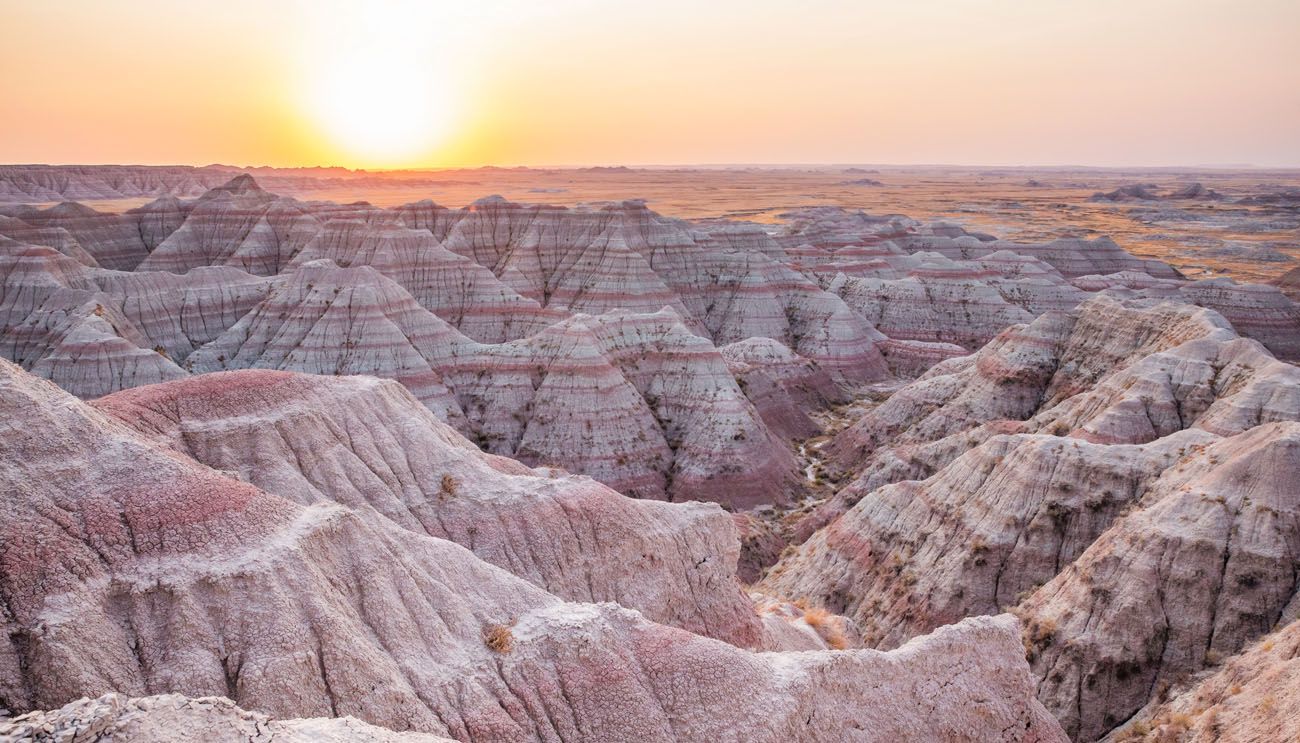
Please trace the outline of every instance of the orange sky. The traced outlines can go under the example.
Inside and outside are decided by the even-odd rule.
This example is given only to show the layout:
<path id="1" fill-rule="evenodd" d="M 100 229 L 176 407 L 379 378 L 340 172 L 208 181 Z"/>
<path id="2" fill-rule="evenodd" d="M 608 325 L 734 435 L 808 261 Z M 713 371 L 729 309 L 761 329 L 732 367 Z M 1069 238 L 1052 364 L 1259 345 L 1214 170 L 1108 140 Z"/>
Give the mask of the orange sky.
<path id="1" fill-rule="evenodd" d="M 1155 165 L 1223 164 L 1300 165 L 1300 2 L 1195 0 L 913 0 L 909 2 L 596 2 L 592 0 L 489 0 L 455 3 L 204 0 L 0 2 L 0 162 L 249 164 L 402 167 L 497 164 L 896 163 Z"/>

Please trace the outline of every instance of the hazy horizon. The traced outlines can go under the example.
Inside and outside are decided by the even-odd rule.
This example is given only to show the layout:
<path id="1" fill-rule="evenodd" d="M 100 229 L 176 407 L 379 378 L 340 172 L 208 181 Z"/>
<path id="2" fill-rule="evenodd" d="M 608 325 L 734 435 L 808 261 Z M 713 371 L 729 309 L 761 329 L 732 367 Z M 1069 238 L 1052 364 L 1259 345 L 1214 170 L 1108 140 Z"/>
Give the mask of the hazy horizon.
<path id="1" fill-rule="evenodd" d="M 702 8 L 675 0 L 650 8 L 565 0 L 543 6 L 516 0 L 475 3 L 221 2 L 103 4 L 80 0 L 41 4 L 0 0 L 6 22 L 0 32 L 0 93 L 11 107 L 0 128 L 0 162 L 177 164 L 262 163 L 275 167 L 333 166 L 377 170 L 494 166 L 511 167 L 876 164 L 885 166 L 1175 168 L 1300 168 L 1300 44 L 1300 3 L 1260 0 L 1244 6 L 1215 0 L 1108 0 L 1076 5 L 1008 0 L 922 0 L 913 3 L 721 2 Z"/>
<path id="2" fill-rule="evenodd" d="M 387 167 L 356 167 L 324 162 L 295 165 L 272 165 L 252 163 L 211 162 L 126 162 L 105 160 L 100 162 L 78 161 L 59 162 L 47 161 L 4 162 L 0 165 L 15 166 L 91 167 L 106 166 L 137 167 L 188 167 L 195 168 L 218 167 L 241 170 L 268 169 L 288 170 L 303 169 L 342 169 L 354 172 L 385 173 L 487 169 L 577 170 L 626 168 L 635 170 L 694 169 L 831 169 L 857 168 L 918 169 L 980 169 L 1045 171 L 1049 170 L 1078 171 L 1092 170 L 1101 171 L 1225 171 L 1257 170 L 1263 172 L 1279 172 L 1300 171 L 1300 165 L 1262 165 L 1251 163 L 1130 164 L 1096 165 L 1073 163 L 1043 163 L 879 162 L 704 162 L 653 163 L 619 162 L 501 164 L 422 165 Z"/>

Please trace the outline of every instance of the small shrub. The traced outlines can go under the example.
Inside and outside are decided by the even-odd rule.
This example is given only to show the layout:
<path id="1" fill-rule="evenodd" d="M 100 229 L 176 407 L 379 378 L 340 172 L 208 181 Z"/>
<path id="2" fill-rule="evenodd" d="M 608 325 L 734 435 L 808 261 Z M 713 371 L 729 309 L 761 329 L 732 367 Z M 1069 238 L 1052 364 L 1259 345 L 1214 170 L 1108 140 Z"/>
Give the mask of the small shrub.
<path id="1" fill-rule="evenodd" d="M 830 616 L 829 612 L 824 609 L 817 607 L 810 607 L 805 610 L 803 618 L 808 625 L 816 629 L 820 627 L 827 622 Z"/>
<path id="2" fill-rule="evenodd" d="M 450 497 L 456 495 L 459 485 L 458 481 L 449 473 L 443 475 L 441 479 L 440 490 L 441 495 Z"/>
<path id="3" fill-rule="evenodd" d="M 838 622 L 833 622 L 827 627 L 827 631 L 822 634 L 823 639 L 832 650 L 843 650 L 847 648 L 848 642 Z"/>
<path id="4" fill-rule="evenodd" d="M 509 653 L 513 649 L 514 641 L 511 625 L 489 625 L 484 631 L 483 635 L 485 645 L 494 652 L 501 654 Z"/>
<path id="5" fill-rule="evenodd" d="M 825 609 L 818 607 L 810 607 L 804 609 L 803 619 L 832 650 L 844 650 L 848 645 L 841 619 L 831 614 Z"/>
<path id="6" fill-rule="evenodd" d="M 1182 732 L 1191 728 L 1194 722 L 1191 716 L 1185 713 L 1172 713 L 1169 718 L 1169 725 L 1173 732 Z"/>
<path id="7" fill-rule="evenodd" d="M 1032 660 L 1036 658 L 1041 651 L 1052 645 L 1055 639 L 1058 624 L 1054 618 L 1047 617 L 1040 620 L 1031 620 L 1025 628 L 1022 637 L 1022 641 L 1027 657 Z"/>

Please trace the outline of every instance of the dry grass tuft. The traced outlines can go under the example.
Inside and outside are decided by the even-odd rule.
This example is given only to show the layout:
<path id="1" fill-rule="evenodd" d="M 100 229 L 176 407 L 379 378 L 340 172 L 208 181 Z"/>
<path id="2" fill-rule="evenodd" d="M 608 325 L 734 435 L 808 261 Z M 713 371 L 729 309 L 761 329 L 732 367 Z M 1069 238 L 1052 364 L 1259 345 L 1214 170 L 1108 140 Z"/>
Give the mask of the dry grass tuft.
<path id="1" fill-rule="evenodd" d="M 441 479 L 440 490 L 440 494 L 446 496 L 455 496 L 458 490 L 459 484 L 455 477 L 448 473 L 443 475 Z"/>
<path id="2" fill-rule="evenodd" d="M 483 635 L 485 645 L 494 652 L 502 654 L 508 653 L 513 649 L 514 641 L 511 625 L 489 625 L 484 631 Z"/>
<path id="3" fill-rule="evenodd" d="M 804 609 L 803 618 L 806 624 L 813 629 L 829 648 L 836 650 L 842 650 L 848 647 L 848 641 L 845 634 L 842 618 L 832 614 L 824 608 L 816 607 L 800 607 Z"/>
<path id="4" fill-rule="evenodd" d="M 1178 712 L 1169 714 L 1168 726 L 1172 732 L 1182 732 L 1190 729 L 1194 723 L 1192 716 L 1185 713 Z"/>
<path id="5" fill-rule="evenodd" d="M 815 607 L 810 607 L 805 609 L 803 617 L 805 622 L 811 627 L 815 629 L 822 627 L 830 618 L 829 612 L 824 609 Z"/>
<path id="6" fill-rule="evenodd" d="M 1049 617 L 1040 619 L 1030 619 L 1024 628 L 1022 635 L 1022 640 L 1027 657 L 1032 661 L 1045 649 L 1054 643 L 1058 627 L 1056 619 Z"/>

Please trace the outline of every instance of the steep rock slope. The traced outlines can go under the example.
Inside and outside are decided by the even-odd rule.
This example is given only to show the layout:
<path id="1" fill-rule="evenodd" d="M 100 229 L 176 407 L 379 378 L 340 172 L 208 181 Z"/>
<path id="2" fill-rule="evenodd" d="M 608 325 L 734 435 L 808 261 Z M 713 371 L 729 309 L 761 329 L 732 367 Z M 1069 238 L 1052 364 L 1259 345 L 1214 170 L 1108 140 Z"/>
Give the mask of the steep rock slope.
<path id="1" fill-rule="evenodd" d="M 1274 632 L 1166 702 L 1144 712 L 1134 721 L 1120 730 L 1117 739 L 1174 740 L 1194 742 L 1211 741 L 1242 742 L 1246 741 L 1293 740 L 1300 737 L 1300 718 L 1295 714 L 1300 705 L 1300 623 L 1293 621 Z"/>
<path id="2" fill-rule="evenodd" d="M 1192 446 L 1215 439 L 1211 434 L 1189 432 L 1148 447 L 1088 444 L 1052 436 L 1023 434 L 994 436 L 923 481 L 903 481 L 876 489 L 845 514 L 822 529 L 772 571 L 762 587 L 781 595 L 812 599 L 859 622 L 867 646 L 893 647 L 917 635 L 968 616 L 999 611 L 1046 582 L 1074 561 L 1168 467 Z"/>
<path id="3" fill-rule="evenodd" d="M 731 373 L 724 357 L 708 340 L 690 333 L 681 317 L 668 308 L 653 314 L 609 313 L 589 318 L 579 316 L 571 322 L 588 326 L 606 358 L 631 382 L 649 405 L 673 452 L 670 491 L 676 500 L 708 498 L 743 506 L 780 500 L 784 494 L 797 489 L 793 474 L 796 465 L 788 447 L 768 428 Z"/>
<path id="4" fill-rule="evenodd" d="M 900 391 L 837 437 L 828 451 L 842 468 L 862 474 L 886 468 L 912 450 L 946 440 L 957 454 L 978 442 L 978 435 L 964 445 L 954 437 L 1000 421 L 1022 421 L 1096 385 L 1101 378 L 1155 354 L 1197 338 L 1218 336 L 1228 340 L 1236 336 L 1222 317 L 1212 312 L 1182 304 L 1120 301 L 1104 296 L 1091 299 L 1072 313 L 1048 313 L 1028 325 L 1009 328 L 974 355 L 946 361 Z"/>
<path id="5" fill-rule="evenodd" d="M 41 210 L 29 208 L 19 211 L 15 216 L 33 227 L 59 231 L 69 236 L 102 267 L 119 270 L 132 270 L 139 266 L 149 253 L 136 221 L 132 216 L 102 212 L 74 202 L 66 202 Z"/>
<path id="6" fill-rule="evenodd" d="M 181 378 L 187 374 L 159 348 L 151 349 L 144 334 L 121 313 L 111 306 L 107 307 L 92 299 L 70 309 L 57 295 L 47 304 L 54 306 L 47 312 L 44 307 L 32 313 L 24 323 L 12 329 L 13 337 L 35 342 L 40 354 L 25 356 L 32 372 L 57 384 L 79 397 L 95 398 L 127 387 Z"/>
<path id="7" fill-rule="evenodd" d="M 266 298 L 219 336 L 190 355 L 186 365 L 196 373 L 243 368 L 276 369 L 330 375 L 369 374 L 398 380 L 445 420 L 458 421 L 463 417 L 458 404 L 433 367 L 435 348 L 469 341 L 415 302 L 408 293 L 370 267 L 341 269 L 326 260 L 308 263 L 279 281 Z"/>
<path id="8" fill-rule="evenodd" d="M 1009 329 L 975 355 L 944 362 L 861 418 L 825 448 L 831 456 L 826 463 L 851 477 L 851 482 L 817 510 L 796 530 L 802 538 L 834 520 L 869 492 L 888 483 L 929 477 L 990 437 L 1010 433 L 1068 434 L 1083 440 L 1107 444 L 1140 444 L 1192 427 L 1220 435 L 1237 434 L 1263 422 L 1300 419 L 1300 369 L 1276 360 L 1256 342 L 1238 338 L 1218 314 L 1186 305 L 1123 302 L 1099 296 L 1069 315 L 1049 314 L 1024 327 Z"/>
<path id="9" fill-rule="evenodd" d="M 537 299 L 546 308 L 597 314 L 614 309 L 649 312 L 668 305 L 687 316 L 680 301 L 651 266 L 645 253 L 653 247 L 695 247 L 689 235 L 677 222 L 654 215 L 641 203 L 629 202 L 597 208 L 586 209 L 516 204 L 494 196 L 480 200 L 461 212 L 442 240 L 445 247 L 485 266 L 522 295 Z"/>
<path id="10" fill-rule="evenodd" d="M 291 261 L 292 266 L 326 258 L 343 267 L 368 265 L 400 284 L 426 309 L 450 323 L 470 338 L 487 343 L 496 343 L 525 337 L 564 317 L 563 312 L 543 310 L 535 300 L 523 297 L 500 281 L 486 268 L 441 246 L 428 232 L 372 220 L 330 220 Z"/>
<path id="11" fill-rule="evenodd" d="M 139 329 L 152 347 L 159 347 L 176 361 L 183 361 L 191 351 L 217 337 L 265 297 L 271 282 L 232 268 L 198 268 L 184 275 L 155 272 L 124 272 L 89 268 L 49 248 L 37 246 L 13 246 L 11 250 L 0 249 L 0 327 L 14 344 L 28 342 L 9 333 L 11 328 L 40 321 L 32 315 L 38 312 L 49 314 L 66 313 L 90 301 L 117 309 Z M 5 353 L 12 360 L 23 362 L 27 354 L 40 354 L 38 345 L 29 351 Z"/>
<path id="12" fill-rule="evenodd" d="M 802 274 L 762 253 L 659 247 L 652 252 L 653 264 L 682 298 L 683 304 L 715 342 L 723 345 L 754 337 L 771 338 L 818 364 L 840 382 L 856 383 L 880 380 L 889 375 L 878 345 L 887 339 L 836 295 L 826 291 Z"/>
<path id="13" fill-rule="evenodd" d="M 6 200 L 39 202 L 86 199 L 116 199 L 169 194 L 180 196 L 196 196 L 229 180 L 229 171 L 213 168 L 198 168 L 183 166 L 137 166 L 115 165 L 72 166 L 32 165 L 0 165 L 0 197 Z"/>
<path id="14" fill-rule="evenodd" d="M 884 338 L 834 296 L 780 262 L 785 256 L 780 246 L 757 227 L 728 225 L 700 231 L 690 224 L 653 213 L 642 202 L 630 201 L 596 207 L 569 208 L 518 204 L 493 197 L 480 200 L 464 210 L 448 210 L 426 202 L 397 209 L 406 225 L 430 231 L 447 248 L 491 269 L 502 281 L 551 310 L 597 314 L 615 310 L 652 313 L 666 306 L 677 312 L 688 327 L 722 345 L 752 337 L 772 337 L 847 381 L 879 379 L 888 373 L 875 344 Z"/>
<path id="15" fill-rule="evenodd" d="M 186 372 L 178 366 L 194 348 L 224 331 L 266 294 L 266 282 L 233 269 L 197 269 L 187 275 L 119 272 L 89 269 L 47 248 L 26 248 L 19 252 L 0 256 L 0 330 L 3 338 L 0 353 L 36 374 L 52 380 L 81 397 L 93 398 L 122 389 L 182 377 Z"/>
<path id="16" fill-rule="evenodd" d="M 36 227 L 14 217 L 0 216 L 0 246 L 4 246 L 6 254 L 20 250 L 25 246 L 43 246 L 52 248 L 86 266 L 95 267 L 100 266 L 93 256 L 80 245 L 70 232 L 60 227 Z"/>
<path id="17" fill-rule="evenodd" d="M 769 430 L 728 371 L 723 359 L 708 341 L 687 331 L 677 314 L 576 316 L 531 337 L 502 344 L 477 344 L 422 307 L 397 284 L 368 266 L 342 269 L 327 261 L 312 261 L 285 277 L 268 298 L 221 336 L 189 357 L 188 366 L 196 372 L 249 368 L 276 369 L 328 374 L 371 374 L 400 381 L 435 412 L 489 451 L 534 464 L 553 464 L 590 475 L 630 495 L 683 500 L 705 497 L 734 503 L 782 501 L 795 486 L 793 455 Z"/>
<path id="18" fill-rule="evenodd" d="M 1134 512 L 1119 521 L 1087 549 L 1069 568 L 1023 602 L 1018 610 L 1029 619 L 1032 664 L 1041 682 L 1038 695 L 1072 735 L 1095 739 L 1145 705 L 1159 684 L 1169 684 L 1203 667 L 1209 659 L 1230 656 L 1274 627 L 1295 597 L 1300 566 L 1293 557 L 1300 552 L 1300 499 L 1294 485 L 1300 475 L 1300 423 L 1273 423 L 1204 447 L 1164 474 L 1141 497 Z"/>
<path id="19" fill-rule="evenodd" d="M 849 277 L 839 274 L 827 289 L 840 296 L 857 312 L 892 339 L 952 343 L 969 348 L 978 348 L 1008 326 L 1033 320 L 1033 315 L 1022 308 L 1008 302 L 990 285 L 978 281 L 922 280 L 914 276 L 905 279 L 889 280 Z"/>
<path id="20" fill-rule="evenodd" d="M 609 604 L 567 604 L 456 546 L 331 504 L 303 507 L 210 470 L 118 424 L 54 387 L 0 361 L 6 466 L 0 474 L 19 498 L 5 500 L 0 568 L 8 642 L 0 650 L 0 700 L 11 709 L 49 708 L 115 688 L 125 694 L 229 695 L 239 705 L 280 717 L 355 716 L 384 727 L 419 730 L 466 740 L 584 739 L 702 740 L 733 733 L 755 740 L 928 737 L 1028 741 L 1063 740 L 1059 728 L 1032 697 L 1012 617 L 971 619 L 888 654 L 866 651 L 756 654 L 647 621 L 640 614 Z M 68 446 L 121 456 L 82 458 L 69 468 Z"/>
<path id="21" fill-rule="evenodd" d="M 215 743 L 302 743 L 448 743 L 448 739 L 415 732 L 395 732 L 364 723 L 352 717 L 278 720 L 240 708 L 228 699 L 217 697 L 191 698 L 174 694 L 132 698 L 117 694 L 107 694 L 96 699 L 85 698 L 71 702 L 56 710 L 31 712 L 11 720 L 0 719 L 0 737 L 7 741 L 124 740 L 139 743 L 164 743 L 177 740 L 200 740 Z"/>
<path id="22" fill-rule="evenodd" d="M 1287 297 L 1276 287 L 1259 284 L 1238 284 L 1224 277 L 1190 283 L 1179 287 L 1177 294 L 1186 301 L 1213 309 L 1228 319 L 1239 333 L 1258 340 L 1277 356 L 1289 360 L 1300 360 L 1300 304 Z"/>
<path id="23" fill-rule="evenodd" d="M 625 498 L 589 479 L 530 469 L 510 460 L 485 454 L 436 418 L 399 384 L 363 377 L 336 378 L 263 371 L 241 371 L 198 376 L 183 381 L 125 391 L 94 402 L 95 407 L 204 464 L 303 505 L 336 502 L 360 512 L 380 516 L 406 528 L 463 544 L 479 557 L 570 601 L 611 601 L 639 610 L 651 619 L 745 646 L 758 643 L 757 618 L 734 578 L 738 547 L 730 517 L 717 507 L 700 504 L 673 505 Z"/>
<path id="24" fill-rule="evenodd" d="M 302 202 L 263 191 L 249 175 L 240 175 L 221 186 L 208 191 L 192 203 L 175 206 L 185 210 L 184 220 L 139 264 L 139 270 L 183 273 L 195 267 L 223 265 L 236 267 L 257 275 L 273 275 L 287 266 L 292 259 L 320 230 L 323 223 L 331 217 L 352 217 L 368 215 L 379 211 L 365 204 L 342 205 L 320 202 Z"/>
<path id="25" fill-rule="evenodd" d="M 719 350 L 731 373 L 770 429 L 780 435 L 796 440 L 809 438 L 821 432 L 820 426 L 808 415 L 808 411 L 825 408 L 851 399 L 835 383 L 831 376 L 815 362 L 800 356 L 776 340 L 760 337 L 747 339 L 723 346 Z"/>
<path id="26" fill-rule="evenodd" d="M 101 292 L 99 299 L 117 309 L 138 328 L 152 348 L 160 348 L 172 360 L 182 364 L 193 351 L 210 342 L 230 328 L 266 297 L 271 287 L 271 281 L 231 267 L 198 267 L 182 275 L 159 272 L 95 272 L 90 276 Z"/>
<path id="27" fill-rule="evenodd" d="M 1159 688 L 1201 668 L 1210 658 L 1232 654 L 1275 624 L 1295 597 L 1300 506 L 1289 483 L 1300 474 L 1300 369 L 1275 360 L 1259 343 L 1239 338 L 1216 313 L 1184 305 L 1120 302 L 1098 297 L 1069 316 L 1049 316 L 1007 333 L 970 359 L 947 363 L 896 394 L 842 436 L 871 454 L 858 478 L 808 519 L 804 534 L 824 526 L 771 570 L 761 589 L 806 600 L 859 621 L 866 643 L 885 648 L 961 617 L 1015 605 L 1028 622 L 1027 640 L 1042 699 L 1073 736 L 1096 740 L 1148 702 Z"/>

